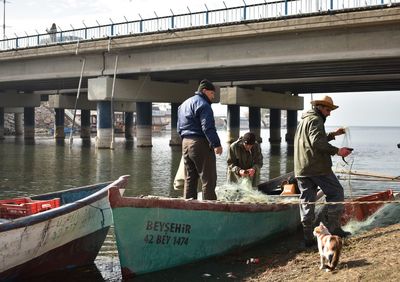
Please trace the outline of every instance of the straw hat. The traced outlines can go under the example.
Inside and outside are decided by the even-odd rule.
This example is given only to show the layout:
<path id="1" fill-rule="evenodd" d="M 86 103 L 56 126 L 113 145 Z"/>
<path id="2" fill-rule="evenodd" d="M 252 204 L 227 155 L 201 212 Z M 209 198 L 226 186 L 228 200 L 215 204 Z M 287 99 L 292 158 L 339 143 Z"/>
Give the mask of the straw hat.
<path id="1" fill-rule="evenodd" d="M 332 98 L 328 96 L 324 96 L 322 99 L 316 100 L 311 101 L 312 106 L 321 105 L 331 108 L 333 110 L 337 109 L 339 107 L 336 105 L 334 105 Z"/>

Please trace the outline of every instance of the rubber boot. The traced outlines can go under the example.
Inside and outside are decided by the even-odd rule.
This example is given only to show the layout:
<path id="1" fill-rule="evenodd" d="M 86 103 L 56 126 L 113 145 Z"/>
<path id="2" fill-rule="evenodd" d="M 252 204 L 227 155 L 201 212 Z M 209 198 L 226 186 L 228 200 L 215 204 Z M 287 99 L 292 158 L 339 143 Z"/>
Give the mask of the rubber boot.
<path id="1" fill-rule="evenodd" d="M 305 247 L 309 248 L 310 247 L 314 246 L 316 243 L 316 241 L 313 234 L 313 228 L 312 224 L 302 223 L 303 227 L 304 241 Z"/>

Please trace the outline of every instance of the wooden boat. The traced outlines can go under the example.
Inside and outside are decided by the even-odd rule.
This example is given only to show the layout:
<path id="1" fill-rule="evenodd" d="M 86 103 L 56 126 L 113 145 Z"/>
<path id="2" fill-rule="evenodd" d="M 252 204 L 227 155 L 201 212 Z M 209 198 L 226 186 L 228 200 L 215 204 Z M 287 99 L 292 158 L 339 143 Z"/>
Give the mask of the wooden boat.
<path id="1" fill-rule="evenodd" d="M 347 201 L 352 203 L 345 204 L 344 210 L 341 221 L 343 226 L 351 220 L 360 221 L 364 221 L 373 214 L 384 205 L 383 201 L 387 201 L 394 200 L 394 191 L 390 189 L 385 191 L 374 193 L 370 195 L 360 197 L 353 199 L 348 199 Z"/>
<path id="2" fill-rule="evenodd" d="M 51 272 L 92 264 L 105 239 L 112 221 L 112 216 L 108 198 L 108 191 L 110 187 L 123 188 L 126 183 L 122 178 L 112 183 L 103 183 L 30 197 L 35 201 L 47 201 L 53 199 L 60 199 L 61 206 L 31 215 L 8 220 L 1 220 L 0 227 L 0 281 L 27 280 L 31 277 Z"/>
<path id="3" fill-rule="evenodd" d="M 271 195 L 277 195 L 281 194 L 283 186 L 283 184 L 288 182 L 289 180 L 294 178 L 294 172 L 290 172 L 274 178 L 273 178 L 266 182 L 258 184 L 258 190 L 266 194 Z"/>
<path id="4" fill-rule="evenodd" d="M 228 252 L 233 249 L 242 247 L 284 232 L 295 230 L 299 224 L 299 210 L 298 205 L 288 205 L 281 203 L 251 203 L 187 200 L 174 198 L 148 197 L 123 197 L 120 193 L 118 188 L 111 188 L 109 192 L 109 198 L 113 214 L 116 238 L 123 280 L 134 276 L 169 268 Z"/>

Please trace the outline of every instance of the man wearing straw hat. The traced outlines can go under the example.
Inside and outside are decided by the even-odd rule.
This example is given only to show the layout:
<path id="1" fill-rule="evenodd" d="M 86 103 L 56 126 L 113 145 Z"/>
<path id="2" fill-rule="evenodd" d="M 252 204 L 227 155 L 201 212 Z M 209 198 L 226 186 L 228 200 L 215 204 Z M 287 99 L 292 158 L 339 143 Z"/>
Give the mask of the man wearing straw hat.
<path id="1" fill-rule="evenodd" d="M 338 155 L 342 157 L 346 157 L 351 153 L 351 149 L 345 147 L 341 148 L 337 148 L 329 143 L 336 136 L 344 134 L 345 130 L 340 128 L 333 132 L 326 134 L 324 123 L 332 111 L 338 108 L 333 102 L 332 98 L 326 95 L 320 99 L 312 101 L 312 109 L 303 114 L 296 130 L 294 148 L 294 163 L 295 175 L 297 179 L 301 193 L 300 198 L 300 208 L 301 222 L 303 226 L 305 245 L 309 247 L 315 244 L 314 238 L 312 233 L 315 216 L 314 211 L 316 206 L 312 204 L 307 204 L 307 202 L 315 202 L 317 197 L 317 189 L 319 186 L 326 196 L 326 202 L 344 202 L 344 192 L 343 188 L 332 170 L 332 163 L 331 156 Z M 325 224 L 332 234 L 345 237 L 351 234 L 345 231 L 341 228 L 340 219 L 343 212 L 343 204 L 329 205 Z"/>

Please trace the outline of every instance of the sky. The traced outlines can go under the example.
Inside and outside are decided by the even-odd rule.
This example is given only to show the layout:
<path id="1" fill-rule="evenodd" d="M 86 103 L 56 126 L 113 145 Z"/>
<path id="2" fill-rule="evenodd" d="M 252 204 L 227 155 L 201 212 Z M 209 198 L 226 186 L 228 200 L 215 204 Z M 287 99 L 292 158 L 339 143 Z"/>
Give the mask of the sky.
<path id="1" fill-rule="evenodd" d="M 400 91 L 393 91 L 391 92 L 368 92 L 346 93 L 330 93 L 307 95 L 302 95 L 304 98 L 304 110 L 307 110 L 311 108 L 311 95 L 315 101 L 326 95 L 330 96 L 333 100 L 334 104 L 339 106 L 339 108 L 331 112 L 331 115 L 327 119 L 325 124 L 333 126 L 396 126 L 400 127 L 400 113 L 399 109 L 400 103 Z"/>
<path id="2" fill-rule="evenodd" d="M 20 36 L 27 34 L 45 33 L 54 21 L 61 30 L 71 29 L 71 27 L 78 28 L 97 25 L 97 23 L 104 24 L 120 22 L 127 20 L 140 20 L 139 13 L 142 18 L 150 18 L 155 17 L 155 13 L 159 16 L 171 15 L 171 9 L 174 14 L 188 13 L 188 8 L 193 12 L 205 10 L 205 5 L 211 10 L 225 7 L 224 2 L 228 7 L 243 6 L 243 0 L 195 0 L 74 0 L 6 0 L 5 12 L 6 36 L 12 38 L 16 34 Z M 395 92 L 376 92 L 316 94 L 312 95 L 314 99 L 328 94 L 339 107 L 329 116 L 325 125 L 340 126 L 400 126 L 400 91 Z M 305 110 L 310 108 L 311 95 L 304 95 Z M 215 111 L 226 113 L 226 107 L 216 106 Z M 263 2 L 263 0 L 245 0 L 246 4 L 251 4 Z M 3 13 L 1 13 L 1 26 L 3 23 Z M 3 10 L 3 0 L 0 4 Z M 298 111 L 300 116 L 302 111 Z"/>
<path id="3" fill-rule="evenodd" d="M 113 22 L 124 22 L 125 18 L 129 20 L 140 20 L 139 13 L 143 19 L 155 17 L 154 11 L 159 16 L 164 16 L 171 15 L 171 8 L 174 14 L 188 13 L 187 6 L 193 12 L 206 10 L 205 3 L 210 10 L 215 9 L 224 8 L 223 0 L 134 0 L 6 0 L 6 33 L 8 37 L 14 37 L 14 33 L 21 35 L 36 33 L 35 29 L 40 33 L 44 33 L 46 29 L 50 27 L 53 22 L 57 24 L 62 30 L 71 29 L 71 25 L 75 28 L 84 27 L 82 20 L 88 26 L 93 26 L 97 25 L 96 19 L 101 24 L 110 24 L 110 17 Z M 225 0 L 227 7 L 243 6 L 243 0 Z M 263 0 L 246 0 L 246 4 L 251 4 L 263 2 Z M 1 12 L 2 25 L 3 23 L 3 17 Z"/>

